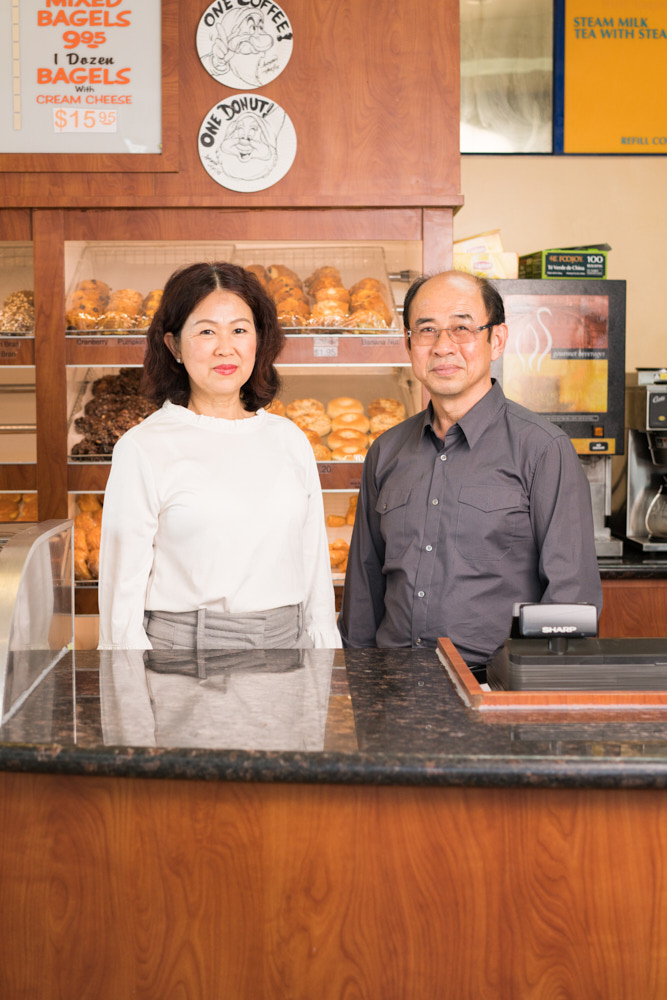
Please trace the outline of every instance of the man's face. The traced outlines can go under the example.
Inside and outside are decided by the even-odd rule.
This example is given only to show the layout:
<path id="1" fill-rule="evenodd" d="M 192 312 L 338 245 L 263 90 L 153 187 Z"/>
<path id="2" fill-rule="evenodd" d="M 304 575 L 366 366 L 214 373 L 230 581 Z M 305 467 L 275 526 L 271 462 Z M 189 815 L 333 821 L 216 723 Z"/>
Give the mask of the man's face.
<path id="1" fill-rule="evenodd" d="M 423 346 L 412 343 L 410 350 L 413 371 L 435 402 L 441 401 L 450 411 L 454 409 L 457 419 L 470 409 L 491 388 L 490 375 L 491 362 L 501 355 L 507 339 L 507 327 L 502 325 L 476 333 L 474 341 L 456 345 L 444 331 L 433 345 Z M 485 325 L 488 319 L 480 290 L 474 281 L 461 274 L 446 273 L 431 278 L 420 287 L 412 301 L 409 318 L 405 318 L 413 332 L 425 327 L 452 328 L 462 325 L 474 328 Z"/>

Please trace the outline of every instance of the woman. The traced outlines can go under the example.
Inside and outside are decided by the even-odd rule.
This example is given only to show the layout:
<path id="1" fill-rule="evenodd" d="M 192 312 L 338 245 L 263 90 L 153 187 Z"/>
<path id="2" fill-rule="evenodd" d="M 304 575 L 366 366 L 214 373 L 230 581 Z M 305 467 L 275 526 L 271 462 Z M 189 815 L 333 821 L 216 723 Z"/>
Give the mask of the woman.
<path id="1" fill-rule="evenodd" d="M 197 263 L 175 272 L 166 283 L 161 303 L 148 331 L 143 391 L 162 407 L 128 432 L 116 444 L 104 502 L 99 585 L 100 649 L 243 648 L 302 648 L 339 646 L 320 483 L 309 439 L 291 421 L 266 411 L 280 384 L 274 364 L 284 342 L 273 303 L 254 274 L 229 263 Z"/>

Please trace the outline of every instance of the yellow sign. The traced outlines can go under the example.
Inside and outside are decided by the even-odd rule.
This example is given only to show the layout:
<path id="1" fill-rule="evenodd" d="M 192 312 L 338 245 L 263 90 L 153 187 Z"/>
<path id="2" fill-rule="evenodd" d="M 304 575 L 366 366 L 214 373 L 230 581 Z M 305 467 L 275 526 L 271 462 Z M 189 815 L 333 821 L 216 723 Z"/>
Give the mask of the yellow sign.
<path id="1" fill-rule="evenodd" d="M 563 149 L 564 153 L 590 153 L 667 154 L 667 117 L 664 112 L 667 99 L 667 5 L 664 0 L 565 0 L 564 117 Z"/>

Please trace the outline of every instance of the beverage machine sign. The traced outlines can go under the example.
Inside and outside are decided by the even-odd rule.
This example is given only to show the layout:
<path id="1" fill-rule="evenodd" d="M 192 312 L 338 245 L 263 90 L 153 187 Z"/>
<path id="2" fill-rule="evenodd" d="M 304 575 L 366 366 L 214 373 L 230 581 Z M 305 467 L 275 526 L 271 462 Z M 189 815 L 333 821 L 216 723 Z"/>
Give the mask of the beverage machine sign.
<path id="1" fill-rule="evenodd" d="M 276 78 L 288 63 L 292 53 L 292 28 L 288 17 L 279 5 L 268 0 L 218 0 L 208 7 L 201 18 L 197 29 L 196 44 L 200 60 L 205 69 L 219 82 L 232 89 L 244 90 L 262 87 Z"/>
<path id="2" fill-rule="evenodd" d="M 254 192 L 270 187 L 286 174 L 294 161 L 297 144 L 296 133 L 291 119 L 279 105 L 260 95 L 249 93 L 226 98 L 214 106 L 206 116 L 199 131 L 198 146 L 201 163 L 210 176 L 221 185 L 237 192 Z"/>

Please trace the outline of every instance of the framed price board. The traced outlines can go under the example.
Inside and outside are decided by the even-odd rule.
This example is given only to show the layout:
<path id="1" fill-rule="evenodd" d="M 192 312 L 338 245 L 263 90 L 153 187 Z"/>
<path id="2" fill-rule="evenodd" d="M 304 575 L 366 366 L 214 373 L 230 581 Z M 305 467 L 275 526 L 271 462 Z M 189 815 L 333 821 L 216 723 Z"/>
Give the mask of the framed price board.
<path id="1" fill-rule="evenodd" d="M 5 0 L 0 9 L 0 75 L 6 85 L 0 88 L 0 171 L 102 170 L 111 172 L 177 170 L 176 69 L 165 73 L 165 66 L 176 66 L 175 52 L 178 14 L 177 0 L 144 0 L 133 5 L 122 0 L 90 0 L 86 4 L 56 3 L 52 0 Z"/>

